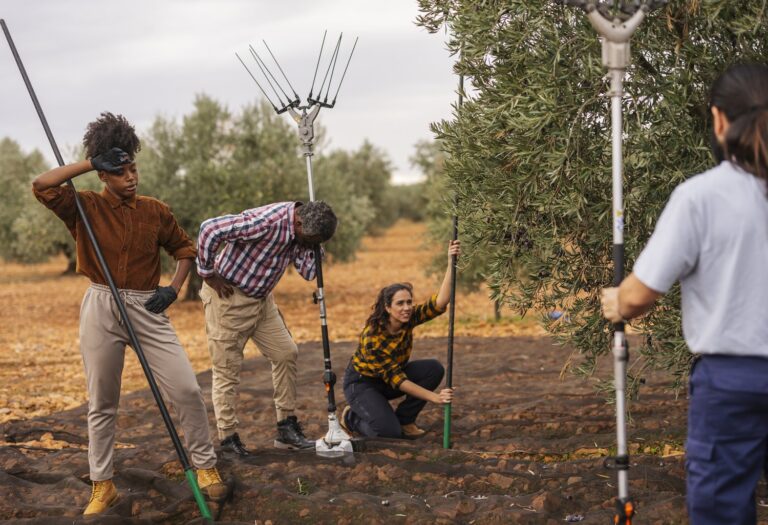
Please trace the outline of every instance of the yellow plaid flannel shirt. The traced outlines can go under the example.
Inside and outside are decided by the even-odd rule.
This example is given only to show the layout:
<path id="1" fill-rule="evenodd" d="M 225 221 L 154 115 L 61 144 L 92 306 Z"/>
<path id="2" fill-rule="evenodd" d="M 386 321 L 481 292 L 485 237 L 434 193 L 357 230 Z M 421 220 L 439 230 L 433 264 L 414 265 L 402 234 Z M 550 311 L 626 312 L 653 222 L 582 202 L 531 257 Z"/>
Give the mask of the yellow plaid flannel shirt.
<path id="1" fill-rule="evenodd" d="M 413 345 L 413 328 L 442 314 L 446 310 L 438 310 L 436 304 L 436 293 L 426 303 L 415 306 L 409 321 L 398 334 L 392 335 L 375 327 L 366 325 L 360 336 L 358 348 L 352 358 L 353 367 L 362 376 L 382 379 L 396 390 L 407 378 L 402 368 L 409 360 Z"/>

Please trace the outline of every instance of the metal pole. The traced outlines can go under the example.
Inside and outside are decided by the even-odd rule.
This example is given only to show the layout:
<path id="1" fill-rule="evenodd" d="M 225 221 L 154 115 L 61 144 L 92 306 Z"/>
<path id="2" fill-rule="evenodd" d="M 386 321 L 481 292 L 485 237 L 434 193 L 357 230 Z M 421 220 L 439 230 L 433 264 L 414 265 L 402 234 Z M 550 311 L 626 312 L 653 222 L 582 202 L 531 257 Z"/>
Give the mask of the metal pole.
<path id="1" fill-rule="evenodd" d="M 457 258 L 454 254 L 451 258 L 451 279 L 449 311 L 448 346 L 447 353 L 446 382 L 446 388 L 452 388 L 453 359 L 454 339 L 455 311 L 456 286 L 457 274 Z M 451 420 L 452 404 L 448 403 L 444 405 L 444 422 L 443 449 L 449 449 L 452 447 L 451 438 Z M 454 214 L 452 222 L 452 241 L 458 240 L 458 216 Z M 458 108 L 461 108 L 463 104 L 463 89 L 464 77 L 460 74 L 459 83 Z M 454 204 L 458 205 L 458 198 L 454 197 Z"/>
<path id="2" fill-rule="evenodd" d="M 623 70 L 611 69 L 612 142 L 612 197 L 614 286 L 619 286 L 624 278 L 623 205 L 622 183 L 623 179 L 622 134 L 622 114 L 621 103 Z M 629 504 L 628 481 L 629 458 L 627 444 L 626 419 L 626 373 L 628 358 L 628 346 L 625 335 L 624 323 L 616 323 L 614 327 L 613 347 L 616 406 L 617 455 L 615 462 L 618 478 L 619 502 L 624 507 Z"/>
<path id="3" fill-rule="evenodd" d="M 176 451 L 202 515 L 207 520 L 212 520 L 211 514 L 200 490 L 192 467 L 187 457 L 173 423 L 165 405 L 153 375 L 128 316 L 127 311 L 112 277 L 90 223 L 72 181 L 68 179 L 67 183 L 73 191 L 77 209 L 113 296 L 129 335 L 130 340 L 139 360 Z M 4 20 L 0 19 L 0 23 L 24 82 L 31 97 L 34 105 L 59 166 L 63 166 L 64 162 L 32 85 Z"/>
<path id="4" fill-rule="evenodd" d="M 623 78 L 630 59 L 630 42 L 631 37 L 650 9 L 649 5 L 643 5 L 627 20 L 623 21 L 618 18 L 606 19 L 598 10 L 595 2 L 587 2 L 585 9 L 591 24 L 602 37 L 602 63 L 609 70 L 611 86 L 609 95 L 611 100 L 612 148 L 612 214 L 614 286 L 620 286 L 624 276 L 624 248 L 623 235 L 624 221 L 623 200 L 622 113 L 621 98 L 623 94 Z M 626 378 L 629 353 L 623 323 L 615 323 L 613 329 L 612 353 L 614 357 L 614 381 L 616 401 L 616 419 L 617 453 L 615 457 L 606 459 L 605 466 L 617 470 L 618 484 L 618 496 L 614 521 L 615 525 L 631 525 L 634 514 L 634 504 L 629 496 L 628 481 L 628 471 L 630 467 L 627 443 L 626 414 Z"/>
<path id="5" fill-rule="evenodd" d="M 352 452 L 352 446 L 349 435 L 342 429 L 336 416 L 336 406 L 334 389 L 337 379 L 336 375 L 332 368 L 330 350 L 330 344 L 327 323 L 327 314 L 324 291 L 324 286 L 322 266 L 322 252 L 319 244 L 314 249 L 317 288 L 313 295 L 314 302 L 319 305 L 324 365 L 323 380 L 327 396 L 327 406 L 329 429 L 325 436 L 316 442 L 316 450 L 320 453 L 325 453 L 333 455 L 337 453 Z M 322 106 L 317 104 L 309 111 L 305 107 L 300 114 L 292 108 L 287 109 L 298 125 L 300 139 L 302 143 L 302 153 L 305 157 L 306 162 L 309 198 L 311 202 L 315 200 L 312 165 L 314 131 L 313 124 Z"/>

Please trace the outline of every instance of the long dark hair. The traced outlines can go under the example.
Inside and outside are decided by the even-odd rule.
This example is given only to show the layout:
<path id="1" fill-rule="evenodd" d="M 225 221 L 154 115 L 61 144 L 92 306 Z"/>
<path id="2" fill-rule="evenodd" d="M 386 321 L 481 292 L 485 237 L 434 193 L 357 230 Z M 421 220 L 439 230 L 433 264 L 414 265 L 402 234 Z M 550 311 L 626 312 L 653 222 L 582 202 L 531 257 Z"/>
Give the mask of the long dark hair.
<path id="1" fill-rule="evenodd" d="M 413 296 L 413 286 L 409 283 L 395 283 L 382 288 L 378 293 L 376 301 L 372 307 L 372 312 L 366 322 L 366 326 L 368 326 L 375 331 L 385 331 L 389 320 L 389 315 L 384 307 L 391 306 L 394 295 L 401 290 L 407 290 Z"/>
<path id="2" fill-rule="evenodd" d="M 712 85 L 710 100 L 711 105 L 724 112 L 730 124 L 722 148 L 717 143 L 713 144 L 718 161 L 725 159 L 732 160 L 742 168 L 763 180 L 768 181 L 768 67 L 760 64 L 741 64 L 730 67 Z"/>

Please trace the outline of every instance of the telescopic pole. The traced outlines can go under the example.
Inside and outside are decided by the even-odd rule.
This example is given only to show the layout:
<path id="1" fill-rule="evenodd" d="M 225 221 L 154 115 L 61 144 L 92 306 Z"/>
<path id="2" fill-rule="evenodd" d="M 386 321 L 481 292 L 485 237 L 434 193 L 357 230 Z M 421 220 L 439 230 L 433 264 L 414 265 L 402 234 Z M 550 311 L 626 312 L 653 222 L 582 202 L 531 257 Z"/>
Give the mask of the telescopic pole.
<path id="1" fill-rule="evenodd" d="M 319 307 L 324 364 L 324 371 L 323 380 L 327 396 L 327 408 L 329 427 L 327 434 L 316 443 L 316 451 L 332 455 L 353 451 L 349 436 L 341 427 L 336 415 L 336 405 L 334 387 L 338 378 L 332 368 L 324 289 L 322 266 L 322 252 L 319 244 L 314 247 L 317 289 L 314 295 L 314 301 Z M 309 197 L 310 201 L 315 201 L 312 165 L 314 130 L 313 124 L 321 108 L 320 104 L 315 104 L 308 112 L 306 108 L 300 113 L 291 107 L 287 109 L 298 125 L 303 154 L 306 160 Z"/>
<path id="2" fill-rule="evenodd" d="M 67 183 L 73 192 L 77 209 L 98 260 L 125 325 L 132 345 L 136 353 L 180 461 L 184 469 L 185 474 L 201 513 L 204 519 L 212 522 L 212 516 L 198 485 L 194 471 L 188 459 L 162 397 L 153 375 L 128 316 L 127 311 L 112 277 L 83 206 L 72 181 L 68 179 Z M 4 20 L 0 19 L 0 23 L 24 82 L 34 105 L 59 166 L 64 166 L 64 162 L 60 152 L 19 54 Z"/>
<path id="3" fill-rule="evenodd" d="M 589 21 L 602 38 L 602 63 L 609 70 L 610 82 L 612 138 L 612 213 L 614 286 L 620 286 L 624 276 L 624 242 L 623 237 L 624 219 L 623 200 L 622 113 L 621 98 L 623 94 L 623 78 L 630 59 L 630 38 L 650 9 L 647 5 L 642 5 L 626 22 L 615 18 L 608 20 L 602 15 L 594 2 L 587 2 L 585 8 Z M 614 323 L 612 351 L 614 358 L 614 378 L 616 402 L 617 452 L 615 457 L 606 459 L 605 466 L 617 470 L 618 480 L 618 494 L 614 523 L 618 525 L 631 525 L 634 514 L 634 504 L 629 495 L 628 484 L 628 472 L 630 465 L 627 442 L 626 417 L 626 378 L 629 355 L 624 323 Z"/>
<path id="4" fill-rule="evenodd" d="M 449 309 L 449 319 L 447 357 L 446 378 L 446 388 L 452 388 L 453 357 L 454 341 L 455 307 L 457 272 L 457 255 L 451 255 L 451 271 L 450 279 L 451 283 Z M 444 405 L 444 422 L 443 449 L 449 449 L 452 447 L 451 438 L 451 420 L 452 404 L 448 403 Z M 458 108 L 461 108 L 463 104 L 463 92 L 464 76 L 460 74 L 459 81 Z M 458 216 L 454 215 L 452 219 L 452 241 L 458 240 Z M 455 196 L 453 204 L 458 205 L 458 200 Z"/>

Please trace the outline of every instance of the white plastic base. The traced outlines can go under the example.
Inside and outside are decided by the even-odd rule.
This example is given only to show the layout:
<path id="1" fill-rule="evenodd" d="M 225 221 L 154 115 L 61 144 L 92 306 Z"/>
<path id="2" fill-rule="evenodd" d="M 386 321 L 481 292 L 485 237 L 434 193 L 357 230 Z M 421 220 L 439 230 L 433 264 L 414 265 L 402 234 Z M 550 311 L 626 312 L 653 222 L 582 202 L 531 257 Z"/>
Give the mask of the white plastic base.
<path id="1" fill-rule="evenodd" d="M 336 457 L 353 453 L 353 447 L 349 436 L 341 427 L 335 415 L 336 414 L 329 414 L 328 419 L 329 425 L 329 429 L 326 435 L 322 438 L 316 441 L 316 454 L 328 457 Z"/>

